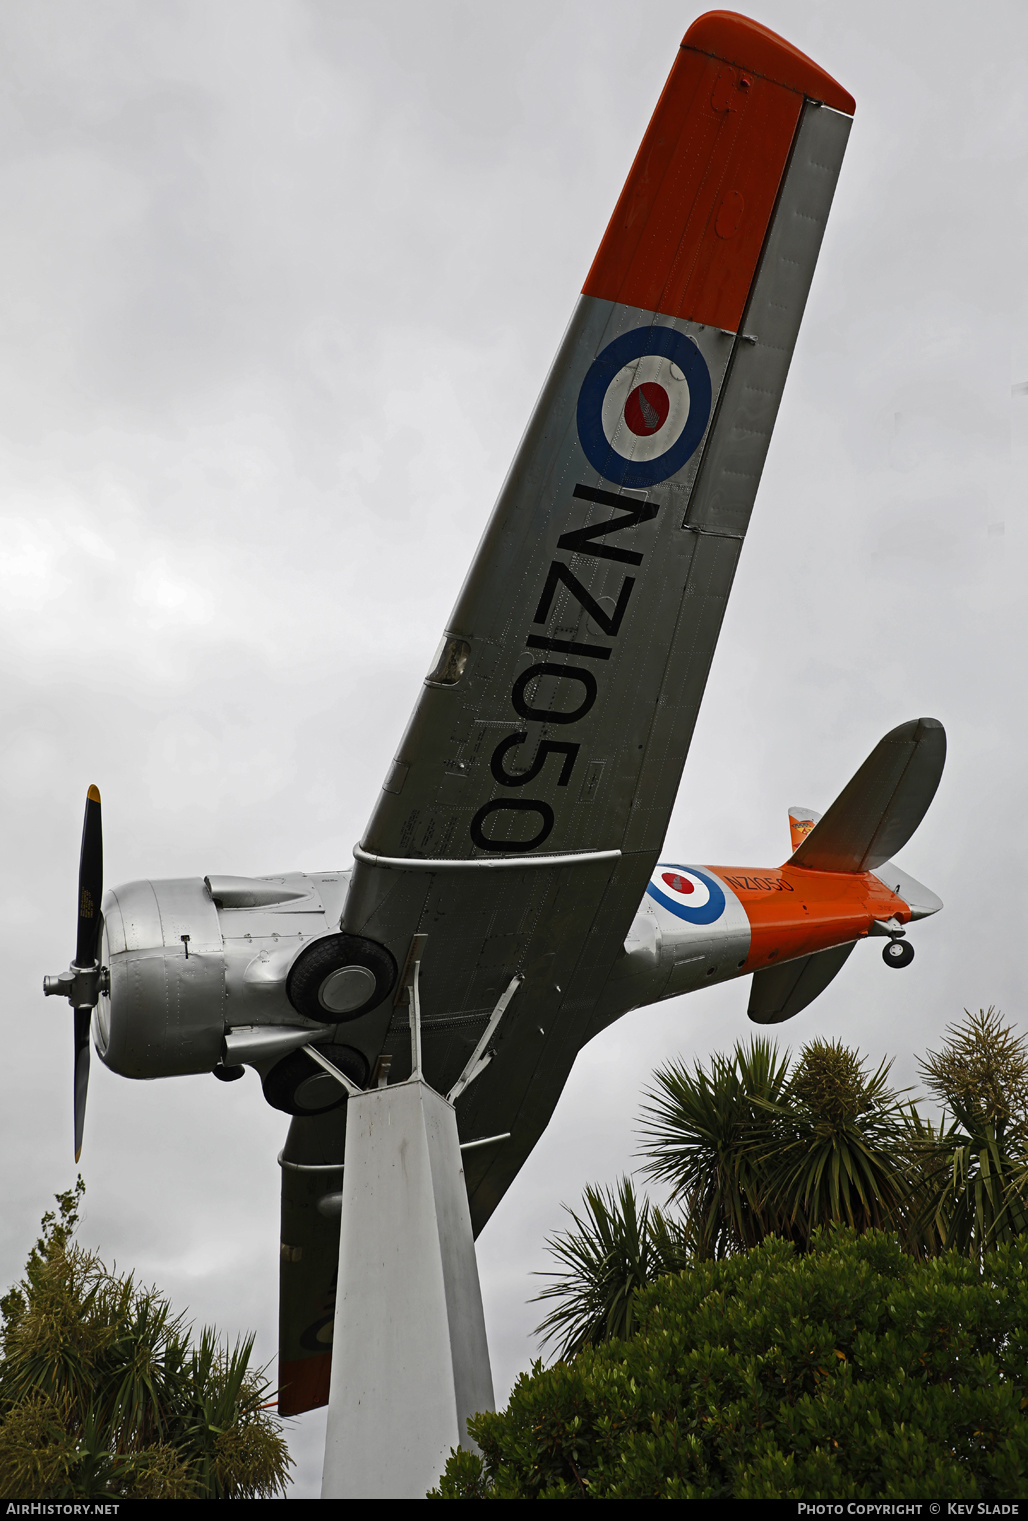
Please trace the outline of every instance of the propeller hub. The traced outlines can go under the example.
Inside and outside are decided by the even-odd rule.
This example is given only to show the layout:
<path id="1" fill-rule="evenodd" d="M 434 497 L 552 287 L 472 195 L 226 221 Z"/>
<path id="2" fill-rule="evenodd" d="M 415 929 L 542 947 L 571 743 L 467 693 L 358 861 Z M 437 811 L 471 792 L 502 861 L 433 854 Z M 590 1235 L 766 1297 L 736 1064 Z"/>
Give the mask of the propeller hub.
<path id="1" fill-rule="evenodd" d="M 110 984 L 109 969 L 95 964 L 88 967 L 79 967 L 74 964 L 65 972 L 44 978 L 43 989 L 45 996 L 65 996 L 73 1007 L 95 1007 L 101 994 L 109 991 Z"/>

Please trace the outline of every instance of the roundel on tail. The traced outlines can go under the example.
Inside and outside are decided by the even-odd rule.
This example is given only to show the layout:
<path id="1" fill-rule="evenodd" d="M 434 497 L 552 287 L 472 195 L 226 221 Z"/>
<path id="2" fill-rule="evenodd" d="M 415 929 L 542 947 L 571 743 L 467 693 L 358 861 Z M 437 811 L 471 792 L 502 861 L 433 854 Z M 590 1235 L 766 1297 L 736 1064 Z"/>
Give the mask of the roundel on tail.
<path id="1" fill-rule="evenodd" d="M 630 488 L 645 489 L 676 474 L 694 453 L 704 434 L 711 410 L 712 390 L 709 371 L 700 350 L 692 340 L 671 327 L 638 328 L 615 339 L 593 360 L 580 390 L 577 411 L 578 436 L 589 462 L 604 478 Z"/>
<path id="2" fill-rule="evenodd" d="M 687 868 L 661 864 L 647 888 L 647 894 L 677 917 L 687 922 L 699 925 L 711 924 L 721 917 L 726 907 L 725 892 L 714 877 L 694 867 Z"/>

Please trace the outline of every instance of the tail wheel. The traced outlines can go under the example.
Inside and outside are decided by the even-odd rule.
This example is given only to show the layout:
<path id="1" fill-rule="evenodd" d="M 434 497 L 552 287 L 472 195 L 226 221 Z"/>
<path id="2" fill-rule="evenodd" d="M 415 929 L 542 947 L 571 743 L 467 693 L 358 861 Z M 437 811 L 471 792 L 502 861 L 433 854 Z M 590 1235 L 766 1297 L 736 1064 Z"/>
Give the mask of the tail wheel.
<path id="1" fill-rule="evenodd" d="M 318 939 L 299 955 L 291 967 L 286 990 L 290 1002 L 302 1015 L 327 1023 L 352 1021 L 379 1004 L 393 988 L 397 974 L 395 960 L 384 947 L 362 937 L 339 933 Z"/>
<path id="2" fill-rule="evenodd" d="M 291 1053 L 275 1065 L 263 1080 L 264 1097 L 271 1106 L 293 1116 L 314 1116 L 340 1107 L 347 1102 L 347 1091 L 302 1049 Z M 318 1045 L 317 1049 L 358 1086 L 363 1088 L 367 1082 L 369 1067 L 364 1055 L 354 1048 L 335 1044 Z"/>
<path id="3" fill-rule="evenodd" d="M 902 940 L 892 940 L 883 949 L 883 960 L 887 966 L 895 968 L 902 968 L 910 964 L 914 958 L 914 947 L 907 942 Z"/>

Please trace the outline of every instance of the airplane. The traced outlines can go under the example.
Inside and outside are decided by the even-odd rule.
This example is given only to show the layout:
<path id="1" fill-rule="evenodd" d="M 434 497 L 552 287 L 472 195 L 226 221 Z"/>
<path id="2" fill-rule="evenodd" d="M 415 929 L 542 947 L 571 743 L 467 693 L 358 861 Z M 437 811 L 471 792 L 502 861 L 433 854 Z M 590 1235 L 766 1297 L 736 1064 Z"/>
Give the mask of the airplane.
<path id="1" fill-rule="evenodd" d="M 940 899 L 895 863 L 936 793 L 945 759 L 945 730 L 931 717 L 905 722 L 882 739 L 826 813 L 791 809 L 792 855 L 776 868 L 665 861 L 665 838 L 802 318 L 856 104 L 840 84 L 782 38 L 736 13 L 711 11 L 688 29 L 360 841 L 345 871 L 130 882 L 103 893 L 100 792 L 88 789 L 80 861 L 78 933 L 74 963 L 43 986 L 73 1006 L 75 1159 L 82 1142 L 91 1044 L 110 1069 L 134 1080 L 206 1072 L 228 1083 L 255 1069 L 268 1103 L 292 1117 L 282 1153 L 279 1410 L 289 1416 L 327 1403 L 348 1089 L 404 1081 L 411 1071 L 408 987 L 419 981 L 423 1073 L 456 1107 L 473 1228 L 480 1233 L 545 1129 L 582 1046 L 631 1010 L 733 978 L 751 977 L 748 1013 L 760 1025 L 789 1019 L 826 989 L 860 940 L 881 937 L 886 965 L 901 969 L 913 957 L 906 926 L 942 908 Z"/>

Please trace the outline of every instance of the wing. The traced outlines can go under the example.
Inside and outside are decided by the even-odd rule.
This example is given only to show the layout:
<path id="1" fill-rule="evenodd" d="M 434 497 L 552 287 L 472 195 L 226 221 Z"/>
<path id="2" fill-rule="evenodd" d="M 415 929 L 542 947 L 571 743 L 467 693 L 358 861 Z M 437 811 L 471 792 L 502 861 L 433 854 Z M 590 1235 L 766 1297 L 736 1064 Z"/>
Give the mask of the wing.
<path id="1" fill-rule="evenodd" d="M 288 1417 L 327 1404 L 339 1246 L 342 1169 L 346 1106 L 321 1116 L 293 1118 L 281 1157 L 281 1239 L 279 1317 L 279 1413 Z"/>
<path id="2" fill-rule="evenodd" d="M 475 1225 L 480 1229 L 544 1127 L 590 1028 L 593 1012 L 662 847 L 773 426 L 850 127 L 853 99 L 813 63 L 766 29 L 726 13 L 711 13 L 689 29 L 462 591 L 356 857 L 342 928 L 385 944 L 403 966 L 414 934 L 421 935 L 425 1074 L 443 1092 L 459 1071 L 501 991 L 516 972 L 526 978 L 499 1029 L 495 1060 L 457 1104 L 463 1138 L 511 1135 L 467 1154 L 468 1179 Z M 393 1076 L 406 1072 L 407 1021 L 387 1008 L 367 1017 L 353 1038 L 394 1055 Z"/>

